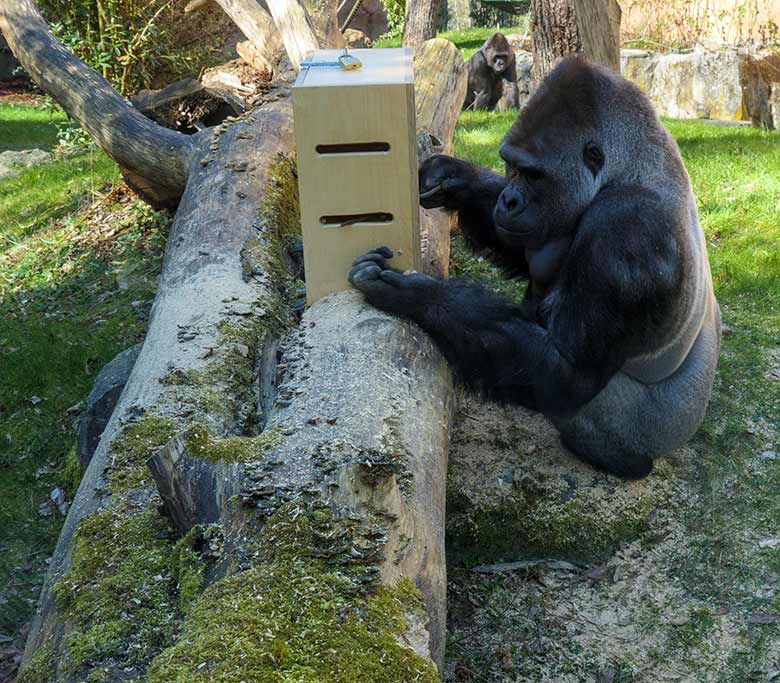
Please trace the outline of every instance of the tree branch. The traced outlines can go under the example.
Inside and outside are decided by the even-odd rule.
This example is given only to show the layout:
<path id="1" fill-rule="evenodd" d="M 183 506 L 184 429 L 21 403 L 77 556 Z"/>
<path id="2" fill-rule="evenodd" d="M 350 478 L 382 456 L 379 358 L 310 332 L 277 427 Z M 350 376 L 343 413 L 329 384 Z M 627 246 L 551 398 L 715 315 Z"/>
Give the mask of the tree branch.
<path id="1" fill-rule="evenodd" d="M 319 49 L 319 43 L 312 25 L 311 20 L 306 10 L 299 0 L 267 0 L 267 4 L 281 35 L 288 56 L 294 68 L 298 69 L 302 60 L 307 53 Z"/>
<path id="2" fill-rule="evenodd" d="M 276 59 L 273 59 L 284 51 L 284 46 L 271 16 L 256 0 L 215 0 L 226 14 L 241 31 L 257 50 L 257 56 L 262 58 L 265 63 L 261 64 L 252 63 L 257 69 L 259 65 L 273 73 Z"/>
<path id="3" fill-rule="evenodd" d="M 194 142 L 187 136 L 164 128 L 149 120 L 125 101 L 106 80 L 65 49 L 52 35 L 33 0 L 4 0 L 0 5 L 0 27 L 17 59 L 37 84 L 57 101 L 70 116 L 77 120 L 95 142 L 121 166 L 131 184 L 141 189 L 154 190 L 152 200 L 157 204 L 175 204 L 186 187 Z"/>

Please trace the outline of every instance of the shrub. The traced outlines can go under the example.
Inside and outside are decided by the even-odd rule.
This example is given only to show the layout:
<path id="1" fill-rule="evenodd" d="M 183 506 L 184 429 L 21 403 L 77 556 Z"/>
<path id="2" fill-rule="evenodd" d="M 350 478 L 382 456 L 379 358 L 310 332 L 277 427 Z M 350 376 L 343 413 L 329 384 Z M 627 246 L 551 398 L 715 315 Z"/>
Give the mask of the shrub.
<path id="1" fill-rule="evenodd" d="M 185 75 L 195 74 L 205 63 L 213 62 L 228 31 L 227 19 L 214 10 L 209 16 L 213 19 L 211 30 L 202 30 L 203 17 L 192 17 L 183 13 L 184 0 L 41 0 L 42 10 L 49 20 L 52 30 L 68 49 L 99 72 L 123 94 L 130 94 L 142 88 L 159 86 Z M 197 35 L 197 40 L 188 39 L 190 35 Z"/>

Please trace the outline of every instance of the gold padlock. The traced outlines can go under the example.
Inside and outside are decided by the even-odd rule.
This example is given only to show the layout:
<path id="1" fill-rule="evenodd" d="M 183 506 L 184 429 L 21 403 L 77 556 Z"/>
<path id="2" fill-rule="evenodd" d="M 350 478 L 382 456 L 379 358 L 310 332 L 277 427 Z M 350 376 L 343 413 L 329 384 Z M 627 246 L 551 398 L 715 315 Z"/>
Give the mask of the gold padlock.
<path id="1" fill-rule="evenodd" d="M 361 68 L 362 62 L 358 58 L 353 55 L 349 54 L 347 48 L 344 48 L 344 52 L 339 58 L 339 62 L 342 68 L 346 70 L 353 70 Z"/>

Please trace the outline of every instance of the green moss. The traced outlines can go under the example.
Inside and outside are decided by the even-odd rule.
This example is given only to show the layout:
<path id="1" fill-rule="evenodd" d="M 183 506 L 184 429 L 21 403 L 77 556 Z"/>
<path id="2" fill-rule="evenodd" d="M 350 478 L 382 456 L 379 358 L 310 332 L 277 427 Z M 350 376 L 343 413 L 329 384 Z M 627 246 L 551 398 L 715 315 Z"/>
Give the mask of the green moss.
<path id="1" fill-rule="evenodd" d="M 54 585 L 54 593 L 58 607 L 73 628 L 65 643 L 67 656 L 65 668 L 72 672 L 107 661 L 123 663 L 140 662 L 150 657 L 169 642 L 176 624 L 176 612 L 172 598 L 173 591 L 169 566 L 170 550 L 167 522 L 152 509 L 131 515 L 108 510 L 95 513 L 83 519 L 74 535 L 72 560 L 69 572 Z"/>
<path id="2" fill-rule="evenodd" d="M 142 481 L 150 476 L 146 463 L 147 459 L 158 449 L 165 445 L 175 434 L 174 426 L 168 419 L 150 416 L 126 426 L 112 442 L 111 447 L 113 463 L 107 477 L 110 490 L 116 494 L 139 486 Z"/>
<path id="3" fill-rule="evenodd" d="M 75 444 L 66 454 L 62 477 L 62 482 L 66 492 L 71 499 L 74 496 L 79 486 L 83 474 L 81 466 L 77 456 Z"/>
<path id="4" fill-rule="evenodd" d="M 202 539 L 202 529 L 199 525 L 192 529 L 177 543 L 171 556 L 171 567 L 173 578 L 177 586 L 179 594 L 179 607 L 182 614 L 186 614 L 201 592 L 203 585 L 205 568 L 199 557 L 196 546 Z"/>
<path id="5" fill-rule="evenodd" d="M 280 444 L 283 437 L 280 429 L 272 429 L 254 437 L 239 437 L 217 438 L 210 434 L 207 428 L 202 425 L 195 425 L 186 432 L 184 439 L 189 453 L 194 456 L 212 463 L 222 462 L 235 463 L 257 462 L 262 459 L 265 453 L 270 449 Z"/>
<path id="6" fill-rule="evenodd" d="M 402 581 L 393 587 L 383 587 L 363 597 L 347 572 L 341 573 L 322 560 L 311 558 L 312 532 L 306 513 L 289 505 L 268 521 L 260 540 L 261 557 L 253 568 L 211 585 L 191 607 L 178 643 L 158 656 L 149 672 L 148 683 L 233 683 L 237 681 L 260 681 L 271 683 L 406 683 L 411 680 L 432 683 L 439 680 L 434 665 L 398 641 L 407 626 L 407 615 L 421 611 L 420 595 L 410 581 Z"/>
<path id="7" fill-rule="evenodd" d="M 35 653 L 30 660 L 21 670 L 16 679 L 17 683 L 47 683 L 51 678 L 54 673 L 54 665 L 53 652 L 50 646 L 41 646 Z"/>
<path id="8" fill-rule="evenodd" d="M 562 488 L 566 481 L 546 481 L 539 491 L 514 490 L 509 494 L 498 495 L 479 505 L 469 496 L 455 488 L 448 490 L 447 543 L 450 561 L 470 564 L 528 557 L 546 557 L 591 562 L 604 560 L 623 542 L 637 537 L 646 528 L 650 514 L 662 498 L 661 483 L 633 494 L 620 489 L 610 496 L 607 491 L 582 489 L 568 497 Z"/>
<path id="9" fill-rule="evenodd" d="M 301 223 L 298 186 L 297 163 L 293 155 L 280 154 L 271 163 L 268 170 L 268 180 L 260 210 L 263 223 L 269 231 L 270 238 L 278 244 L 285 245 L 301 235 Z"/>

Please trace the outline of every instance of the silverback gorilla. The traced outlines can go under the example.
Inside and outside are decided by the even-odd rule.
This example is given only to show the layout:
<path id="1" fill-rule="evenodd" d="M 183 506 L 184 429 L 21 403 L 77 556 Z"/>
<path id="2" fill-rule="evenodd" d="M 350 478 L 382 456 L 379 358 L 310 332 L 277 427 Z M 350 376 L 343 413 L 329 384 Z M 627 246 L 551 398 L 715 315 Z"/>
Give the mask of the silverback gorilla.
<path id="1" fill-rule="evenodd" d="M 541 84 L 507 134 L 498 152 L 506 163 L 506 178 L 443 154 L 429 158 L 419 170 L 422 205 L 458 211 L 461 230 L 473 248 L 504 268 L 508 276 L 530 280 L 521 305 L 504 301 L 484 289 L 455 280 L 440 281 L 421 274 L 398 272 L 387 266 L 393 252 L 383 246 L 357 259 L 348 278 L 376 308 L 413 320 L 433 337 L 463 381 L 495 400 L 520 404 L 550 417 L 566 446 L 584 461 L 621 477 L 635 479 L 650 474 L 653 459 L 684 443 L 701 425 L 712 387 L 720 344 L 720 313 L 713 291 L 705 244 L 690 183 L 676 144 L 660 123 L 647 99 L 635 86 L 605 68 L 568 57 Z"/>
<path id="2" fill-rule="evenodd" d="M 517 83 L 516 58 L 513 50 L 506 37 L 500 33 L 496 33 L 467 61 L 468 73 L 468 88 L 462 109 L 486 109 L 493 110 L 500 101 L 502 109 L 518 108 L 519 94 Z"/>

